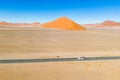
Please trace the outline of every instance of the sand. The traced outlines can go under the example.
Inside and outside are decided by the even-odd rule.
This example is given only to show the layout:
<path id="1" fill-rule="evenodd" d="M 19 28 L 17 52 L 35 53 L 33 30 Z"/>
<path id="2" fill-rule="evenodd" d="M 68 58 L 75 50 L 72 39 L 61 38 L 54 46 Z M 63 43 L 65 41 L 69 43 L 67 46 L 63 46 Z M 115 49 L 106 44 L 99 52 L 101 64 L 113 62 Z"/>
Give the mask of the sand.
<path id="1" fill-rule="evenodd" d="M 65 17 L 60 17 L 62 18 L 59 18 L 54 21 L 42 24 L 43 27 L 50 28 L 60 29 L 65 30 L 85 30 L 87 29 L 83 26 L 77 23 L 70 19 Z"/>
<path id="2" fill-rule="evenodd" d="M 0 54 L 1 54 L 0 58 L 27 58 L 25 57 L 31 58 L 35 58 L 54 57 L 58 56 L 65 57 L 86 56 L 98 56 L 115 55 L 119 55 L 120 47 L 120 41 L 119 43 L 120 37 L 120 31 L 112 30 L 99 30 L 101 31 L 95 30 L 79 31 L 75 31 L 57 30 L 50 30 L 46 29 L 40 30 L 39 28 L 27 30 L 23 28 L 22 29 L 12 30 L 0 30 Z"/>
<path id="3" fill-rule="evenodd" d="M 4 64 L 0 65 L 0 79 L 3 80 L 119 80 L 120 78 L 120 68 L 119 70 L 120 65 L 120 61 L 89 61 L 87 62 L 66 62 L 50 63 L 37 63 L 21 64 Z"/>
<path id="4" fill-rule="evenodd" d="M 90 56 L 120 56 L 119 51 L 120 53 L 120 31 L 118 30 L 97 30 L 95 29 L 83 31 L 75 31 L 57 30 L 36 28 L 32 28 L 28 29 L 24 28 L 19 29 L 17 28 L 8 28 L 6 29 L 2 28 L 1 30 L 0 28 L 0 59 L 9 59 L 34 58 L 46 58 L 51 57 L 51 58 L 59 56 L 62 57 L 69 57 Z M 108 61 L 101 61 L 71 62 L 59 62 L 41 63 L 37 63 L 7 64 L 0 64 L 0 79 L 3 80 L 119 80 L 120 70 L 119 71 L 120 64 L 119 66 L 120 62 L 119 60 L 112 60 Z"/>

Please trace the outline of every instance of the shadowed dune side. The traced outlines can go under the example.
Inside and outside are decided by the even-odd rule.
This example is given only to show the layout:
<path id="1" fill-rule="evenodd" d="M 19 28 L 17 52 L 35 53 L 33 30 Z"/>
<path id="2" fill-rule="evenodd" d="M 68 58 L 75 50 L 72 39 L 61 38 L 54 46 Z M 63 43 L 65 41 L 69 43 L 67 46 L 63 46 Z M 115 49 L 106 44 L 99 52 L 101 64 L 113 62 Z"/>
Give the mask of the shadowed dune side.
<path id="1" fill-rule="evenodd" d="M 65 17 L 62 17 L 54 21 L 43 24 L 41 25 L 44 27 L 49 28 L 53 28 L 65 30 L 85 30 L 85 28 L 81 25 L 80 25 L 73 21 Z"/>

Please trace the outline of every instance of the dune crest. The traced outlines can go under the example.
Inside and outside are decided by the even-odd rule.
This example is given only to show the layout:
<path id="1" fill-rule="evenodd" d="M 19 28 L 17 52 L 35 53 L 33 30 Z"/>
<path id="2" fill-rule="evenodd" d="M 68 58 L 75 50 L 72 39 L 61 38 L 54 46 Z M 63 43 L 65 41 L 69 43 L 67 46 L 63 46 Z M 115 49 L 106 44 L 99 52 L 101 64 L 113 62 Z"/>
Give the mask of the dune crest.
<path id="1" fill-rule="evenodd" d="M 60 29 L 67 30 L 85 30 L 85 28 L 84 27 L 69 19 L 65 17 L 62 17 L 54 21 L 43 24 L 42 25 L 43 27 L 52 28 Z"/>

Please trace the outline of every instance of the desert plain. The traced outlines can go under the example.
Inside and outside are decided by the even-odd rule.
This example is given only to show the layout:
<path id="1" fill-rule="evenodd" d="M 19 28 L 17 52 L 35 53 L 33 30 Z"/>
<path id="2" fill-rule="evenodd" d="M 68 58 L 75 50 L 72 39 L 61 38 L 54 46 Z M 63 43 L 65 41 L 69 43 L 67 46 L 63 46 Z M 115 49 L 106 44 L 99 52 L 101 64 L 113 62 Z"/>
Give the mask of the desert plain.
<path id="1" fill-rule="evenodd" d="M 58 56 L 62 58 L 67 57 L 77 57 L 84 56 L 88 57 L 97 56 L 103 57 L 101 56 L 120 56 L 120 30 L 103 29 L 99 29 L 89 28 L 88 30 L 82 31 L 70 31 L 62 30 L 52 29 L 37 27 L 31 27 L 27 28 L 21 27 L 23 28 L 9 27 L 1 27 L 0 30 L 0 58 L 1 60 L 6 59 L 25 59 L 46 58 L 55 58 Z M 120 60 L 102 60 L 100 61 L 82 61 L 78 62 L 74 61 L 68 62 L 59 62 L 31 63 L 18 63 L 0 64 L 0 80 L 119 80 L 120 78 Z"/>

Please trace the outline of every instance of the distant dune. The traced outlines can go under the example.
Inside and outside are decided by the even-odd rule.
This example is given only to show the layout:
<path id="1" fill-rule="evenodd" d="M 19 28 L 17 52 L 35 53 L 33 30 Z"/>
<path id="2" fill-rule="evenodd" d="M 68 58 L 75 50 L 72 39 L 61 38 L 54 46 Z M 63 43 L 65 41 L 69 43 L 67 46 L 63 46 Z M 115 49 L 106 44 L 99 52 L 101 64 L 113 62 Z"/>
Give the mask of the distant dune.
<path id="1" fill-rule="evenodd" d="M 102 26 L 113 27 L 119 26 L 120 28 L 120 22 L 110 21 L 112 20 L 107 20 L 102 23 L 101 24 Z"/>
<path id="2" fill-rule="evenodd" d="M 40 24 L 39 22 L 29 23 L 12 23 L 4 22 L 0 22 L 0 27 L 33 27 L 41 25 Z"/>
<path id="3" fill-rule="evenodd" d="M 89 28 L 89 27 L 92 28 L 90 27 L 95 28 L 106 28 L 115 29 L 113 28 L 118 29 L 120 29 L 120 22 L 110 21 L 112 20 L 107 20 L 103 22 L 99 23 L 87 24 L 82 25 L 77 23 L 72 20 L 69 20 L 71 19 L 64 17 L 62 17 L 60 18 L 50 22 L 41 24 L 42 23 L 37 22 L 31 23 L 17 23 L 3 22 L 5 21 L 0 22 L 0 27 L 39 27 L 48 29 L 52 28 L 50 29 L 54 29 L 69 30 L 85 30 Z"/>
<path id="4" fill-rule="evenodd" d="M 111 28 L 116 27 L 120 27 L 120 22 L 110 21 L 112 20 L 107 20 L 101 23 L 91 24 L 86 24 L 83 26 L 90 27 L 113 27 Z"/>
<path id="5" fill-rule="evenodd" d="M 67 30 L 85 30 L 85 28 L 81 25 L 80 25 L 73 21 L 65 17 L 62 17 L 54 21 L 43 24 L 41 25 L 44 27 L 49 28 L 53 28 Z"/>

